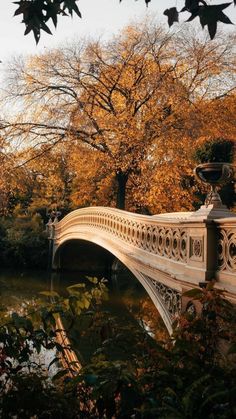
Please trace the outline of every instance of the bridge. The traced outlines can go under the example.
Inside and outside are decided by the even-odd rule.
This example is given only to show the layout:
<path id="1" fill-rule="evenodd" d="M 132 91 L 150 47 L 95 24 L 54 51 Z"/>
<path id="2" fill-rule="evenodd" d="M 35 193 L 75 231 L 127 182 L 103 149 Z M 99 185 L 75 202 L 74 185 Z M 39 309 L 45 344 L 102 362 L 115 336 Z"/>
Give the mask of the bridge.
<path id="1" fill-rule="evenodd" d="M 204 286 L 208 281 L 215 280 L 217 289 L 225 290 L 225 297 L 236 303 L 236 214 L 229 212 L 224 206 L 211 204 L 203 206 L 195 212 L 170 213 L 151 216 L 140 215 L 112 208 L 100 207 L 92 207 L 75 210 L 68 214 L 59 222 L 55 221 L 48 224 L 49 230 L 49 237 L 52 247 L 54 269 L 65 269 L 63 254 L 69 244 L 71 250 L 75 243 L 82 243 L 81 247 L 90 242 L 102 252 L 108 252 L 124 264 L 141 283 L 151 298 L 158 310 L 169 332 L 171 333 L 173 320 L 180 312 L 188 309 L 189 301 L 183 294 L 187 290 L 199 286 Z M 92 261 L 93 254 L 89 256 Z"/>

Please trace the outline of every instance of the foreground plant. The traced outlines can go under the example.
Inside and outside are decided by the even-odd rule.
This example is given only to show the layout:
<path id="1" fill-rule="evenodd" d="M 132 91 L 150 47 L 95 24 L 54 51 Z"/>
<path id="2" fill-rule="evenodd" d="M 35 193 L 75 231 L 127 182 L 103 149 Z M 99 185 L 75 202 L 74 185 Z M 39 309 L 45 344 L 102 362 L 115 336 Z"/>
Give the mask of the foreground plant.
<path id="1" fill-rule="evenodd" d="M 222 293 L 213 287 L 213 282 L 204 289 L 192 290 L 185 295 L 202 305 L 201 313 L 194 315 L 188 312 L 184 313 L 177 321 L 173 335 L 169 340 L 161 344 L 147 339 L 140 339 L 138 351 L 130 356 L 130 345 L 126 346 L 128 362 L 121 359 L 113 361 L 106 356 L 104 349 L 105 343 L 89 365 L 85 366 L 75 380 L 79 398 L 84 401 L 84 407 L 92 406 L 91 414 L 95 417 L 105 417 L 165 418 L 230 418 L 235 416 L 236 410 L 235 394 L 236 388 L 236 367 L 234 351 L 235 351 L 236 331 L 235 325 L 236 313 L 235 307 L 228 301 L 223 298 Z M 114 347 L 118 338 L 114 337 L 113 341 Z"/>
<path id="2" fill-rule="evenodd" d="M 26 307 L 25 312 L 20 315 L 14 311 L 8 318 L 1 317 L 0 332 L 0 371 L 1 375 L 0 386 L 1 401 L 0 406 L 1 417 L 11 417 L 15 415 L 20 418 L 35 417 L 44 417 L 46 408 L 48 417 L 70 417 L 71 407 L 78 403 L 76 399 L 71 400 L 70 394 L 60 394 L 64 389 L 57 385 L 52 384 L 59 381 L 61 377 L 66 376 L 70 373 L 75 371 L 75 365 L 68 365 L 67 358 L 67 353 L 73 350 L 68 343 L 58 338 L 65 330 L 58 327 L 58 317 L 66 320 L 70 328 L 83 311 L 88 310 L 93 311 L 102 300 L 107 298 L 107 289 L 104 278 L 100 280 L 88 276 L 88 284 L 86 288 L 84 283 L 75 284 L 67 289 L 67 296 L 60 296 L 54 291 L 47 291 L 39 293 L 49 301 L 38 301 L 37 305 Z M 40 354 L 46 350 L 52 351 L 52 359 L 48 366 L 42 363 Z M 68 402 L 67 416 L 58 414 L 60 407 Z M 47 377 L 49 372 L 54 363 L 57 367 L 52 380 Z M 66 368 L 60 368 L 59 360 L 65 360 L 64 364 Z M 59 397 L 58 401 L 53 400 Z"/>
<path id="3" fill-rule="evenodd" d="M 197 303 L 201 309 L 197 313 L 193 310 L 184 312 L 175 323 L 173 336 L 163 342 L 156 342 L 143 332 L 138 331 L 130 333 L 127 341 L 122 335 L 128 324 L 119 326 L 113 323 L 111 329 L 105 338 L 101 339 L 101 343 L 88 363 L 84 364 L 80 372 L 70 378 L 67 374 L 73 365 L 69 366 L 50 383 L 36 375 L 35 378 L 40 388 L 48 388 L 56 409 L 62 404 L 68 418 L 152 418 L 233 418 L 236 414 L 236 364 L 235 359 L 236 337 L 236 308 L 222 296 L 222 292 L 215 288 L 212 282 L 206 288 L 192 290 L 184 295 L 190 299 L 190 305 Z M 64 307 L 65 311 L 71 306 L 72 316 L 77 316 L 76 309 L 91 309 L 84 286 L 77 285 L 69 289 L 71 293 Z M 7 417 L 10 397 L 12 402 L 18 400 L 20 389 L 29 387 L 20 385 L 5 391 L 2 406 L 3 417 Z M 54 417 L 49 399 L 42 410 L 31 411 L 37 418 Z M 21 410 L 13 413 L 18 417 L 30 418 L 26 405 L 21 405 Z M 123 347 L 115 359 L 107 351 L 108 346 L 118 348 L 123 342 Z M 75 303 L 76 294 L 80 303 L 83 291 L 86 296 L 82 305 Z M 21 371 L 15 371 L 16 382 L 22 378 Z M 25 377 L 26 383 L 32 381 L 32 376 Z M 135 340 L 135 350 L 129 342 Z M 96 297 L 101 298 L 103 293 L 99 292 Z M 95 283 L 95 288 L 99 288 L 99 283 Z M 25 322 L 23 329 L 27 327 Z M 19 351 L 15 355 L 19 357 Z"/>

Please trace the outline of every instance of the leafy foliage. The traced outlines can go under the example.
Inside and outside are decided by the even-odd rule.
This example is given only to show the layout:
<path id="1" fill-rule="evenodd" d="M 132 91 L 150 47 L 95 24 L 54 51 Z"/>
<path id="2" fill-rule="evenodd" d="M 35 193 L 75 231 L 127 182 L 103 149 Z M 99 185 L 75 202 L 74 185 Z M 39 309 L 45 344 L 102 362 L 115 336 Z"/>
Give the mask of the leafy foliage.
<path id="1" fill-rule="evenodd" d="M 209 5 L 203 0 L 185 0 L 185 5 L 179 12 L 188 12 L 191 14 L 187 21 L 188 23 L 197 17 L 199 17 L 200 23 L 203 29 L 206 25 L 211 39 L 213 39 L 217 31 L 217 23 L 222 22 L 225 24 L 232 24 L 231 20 L 222 11 L 233 3 L 232 2 L 213 5 Z M 174 22 L 178 22 L 179 13 L 175 7 L 165 10 L 164 14 L 168 16 L 168 23 L 170 27 Z"/>
<path id="2" fill-rule="evenodd" d="M 41 29 L 49 34 L 52 34 L 49 28 L 46 23 L 51 19 L 56 29 L 57 23 L 57 19 L 58 15 L 65 16 L 73 16 L 73 11 L 80 17 L 82 17 L 79 9 L 76 3 L 77 0 L 21 0 L 13 3 L 19 5 L 14 15 L 22 14 L 23 18 L 22 22 L 26 25 L 25 34 L 26 36 L 29 32 L 33 31 L 34 37 L 37 44 L 40 41 Z"/>
<path id="3" fill-rule="evenodd" d="M 36 414 L 38 418 L 48 417 L 71 418 L 79 407 L 79 400 L 68 390 L 64 393 L 65 388 L 55 385 L 48 379 L 47 368 L 49 371 L 53 364 L 58 363 L 59 357 L 57 356 L 52 360 L 49 366 L 43 365 L 35 358 L 35 354 L 40 354 L 42 349 L 58 351 L 60 358 L 64 361 L 66 352 L 71 350 L 67 341 L 58 339 L 59 335 L 64 332 L 57 321 L 59 315 L 71 322 L 80 315 L 82 311 L 95 309 L 102 299 L 107 298 L 107 290 L 104 279 L 87 278 L 90 285 L 85 291 L 85 284 L 76 284 L 68 288 L 68 297 L 60 297 L 56 292 L 46 291 L 41 293 L 44 299 L 44 306 L 40 300 L 37 307 L 27 307 L 25 314 L 12 313 L 9 318 L 1 317 L 0 332 L 1 349 L 0 354 L 0 369 L 1 373 L 0 390 L 1 397 L 0 408 L 2 418 L 14 415 L 20 418 L 29 418 Z M 71 363 L 66 370 L 60 370 L 52 377 L 56 383 L 70 371 L 74 371 L 75 365 Z M 68 366 L 67 362 L 63 364 Z"/>
<path id="4" fill-rule="evenodd" d="M 193 157 L 197 163 L 218 162 L 225 162 L 232 163 L 234 158 L 234 141 L 221 138 L 215 138 L 205 141 L 194 150 Z"/>
<path id="5" fill-rule="evenodd" d="M 172 7 L 165 10 L 163 14 L 167 16 L 169 28 L 173 23 L 179 21 L 179 13 L 183 12 L 187 12 L 191 14 L 187 21 L 188 23 L 197 17 L 199 17 L 200 23 L 203 29 L 206 25 L 211 39 L 213 39 L 217 31 L 217 23 L 221 22 L 225 24 L 232 24 L 231 20 L 223 12 L 223 10 L 231 5 L 233 2 L 224 3 L 220 4 L 212 5 L 208 5 L 205 0 L 185 0 L 184 7 L 178 12 L 176 7 Z M 152 0 L 145 0 L 146 5 L 148 6 L 148 3 Z M 235 0 L 234 0 L 234 4 L 236 4 Z"/>
<path id="6" fill-rule="evenodd" d="M 228 301 L 223 298 L 222 292 L 214 288 L 213 283 L 209 283 L 206 288 L 191 290 L 185 294 L 185 298 L 190 299 L 191 303 L 200 305 L 201 309 L 197 314 L 187 311 L 177 319 L 173 336 L 164 343 L 155 342 L 149 337 L 138 337 L 138 351 L 133 351 L 129 345 L 129 357 L 125 359 L 108 359 L 105 349 L 108 339 L 102 341 L 101 350 L 96 352 L 89 363 L 70 379 L 65 373 L 74 369 L 73 363 L 56 375 L 54 381 L 50 383 L 36 371 L 27 375 L 23 374 L 20 362 L 17 368 L 10 363 L 6 357 L 6 351 L 10 350 L 10 356 L 22 360 L 28 359 L 27 337 L 33 340 L 33 345 L 50 344 L 48 336 L 55 337 L 55 332 L 51 328 L 55 323 L 54 314 L 59 312 L 62 316 L 69 310 L 72 317 L 79 315 L 74 311 L 75 301 L 80 302 L 84 292 L 88 296 L 96 290 L 101 291 L 100 282 L 95 278 L 88 278 L 93 287 L 90 291 L 81 283 L 69 288 L 69 300 L 61 305 L 59 296 L 54 294 L 55 304 L 41 310 L 42 326 L 36 330 L 30 320 L 14 314 L 9 324 L 1 327 L 1 338 L 2 346 L 1 359 L 5 374 L 9 377 L 8 386 L 2 390 L 1 410 L 7 418 L 7 413 L 21 415 L 26 418 L 36 414 L 39 418 L 52 417 L 63 407 L 63 417 L 73 418 L 78 416 L 84 418 L 121 417 L 149 418 L 153 417 L 170 418 L 187 418 L 213 417 L 217 419 L 234 417 L 236 412 L 235 394 L 236 386 L 235 376 L 236 312 L 235 307 Z M 94 308 L 92 298 L 88 307 L 89 312 Z M 119 339 L 118 334 L 113 343 L 115 348 Z M 41 398 L 37 397 L 36 389 L 42 392 Z M 63 353 L 64 348 L 57 346 L 58 351 Z M 122 349 L 127 352 L 127 341 Z M 86 314 L 86 305 L 83 304 L 83 313 Z M 59 412 L 57 417 L 61 417 Z M 17 405 L 20 409 L 16 410 Z"/>
<path id="7" fill-rule="evenodd" d="M 231 39 L 210 41 L 188 32 L 187 28 L 171 37 L 162 27 L 149 22 L 127 27 L 116 39 L 105 43 L 99 41 L 75 43 L 22 61 L 13 62 L 8 71 L 9 76 L 6 103 L 9 110 L 9 100 L 17 101 L 16 113 L 11 112 L 1 131 L 4 139 L 7 143 L 3 160 L 4 176 L 7 180 L 0 187 L 5 197 L 3 203 L 18 199 L 19 195 L 29 199 L 25 207 L 42 213 L 42 208 L 58 208 L 64 213 L 78 207 L 92 205 L 117 206 L 133 211 L 148 213 L 188 210 L 192 209 L 196 190 L 192 177 L 193 162 L 192 152 L 201 137 L 209 137 L 230 139 L 236 136 L 234 120 L 236 102 L 234 93 L 235 81 L 234 50 Z M 13 146 L 17 140 L 22 146 L 13 154 L 11 168 L 7 161 L 9 142 Z"/>
<path id="8" fill-rule="evenodd" d="M 203 306 L 202 312 L 195 317 L 187 313 L 180 317 L 176 325 L 175 331 L 170 341 L 163 346 L 143 340 L 139 342 L 141 353 L 133 356 L 132 360 L 126 364 L 122 361 L 109 361 L 101 355 L 95 356 L 92 363 L 84 368 L 78 378 L 80 382 L 84 382 L 89 389 L 93 407 L 91 412 L 96 418 L 100 415 L 122 417 L 127 414 L 131 417 L 134 413 L 138 418 L 161 417 L 165 418 L 208 417 L 230 417 L 234 415 L 236 406 L 233 396 L 235 389 L 235 363 L 226 356 L 227 346 L 221 354 L 222 341 L 231 342 L 235 341 L 235 324 L 232 328 L 236 313 L 232 305 L 222 298 L 221 293 L 214 289 L 211 284 L 206 289 L 193 291 L 185 296 L 199 301 Z"/>
<path id="9" fill-rule="evenodd" d="M 0 258 L 2 266 L 8 267 L 35 268 L 43 269 L 47 267 L 48 259 L 48 239 L 45 230 L 45 226 L 39 213 L 29 213 L 27 214 L 18 207 L 12 216 L 2 219 L 0 224 L 2 231 L 0 246 Z"/>
<path id="10" fill-rule="evenodd" d="M 213 39 L 215 36 L 217 29 L 217 22 L 221 21 L 222 22 L 226 24 L 232 24 L 231 20 L 223 13 L 223 10 L 231 4 L 232 3 L 227 3 L 218 5 L 210 6 L 204 6 L 198 11 L 200 22 L 203 28 L 206 26 L 208 27 L 208 31 L 211 39 Z M 192 15 L 188 20 L 188 21 L 193 20 L 195 16 Z"/>
<path id="11" fill-rule="evenodd" d="M 173 8 L 166 9 L 163 14 L 167 16 L 168 18 L 168 23 L 169 27 L 173 25 L 174 22 L 178 22 L 179 20 L 178 12 L 177 11 L 176 7 L 171 7 Z"/>
<path id="12" fill-rule="evenodd" d="M 26 28 L 24 34 L 26 35 L 32 31 L 33 32 L 36 43 L 38 43 L 40 39 L 41 31 L 42 30 L 49 34 L 53 34 L 46 23 L 51 19 L 55 28 L 57 27 L 58 16 L 73 16 L 74 13 L 81 18 L 82 16 L 76 2 L 79 0 L 21 0 L 13 3 L 18 5 L 14 15 L 23 15 L 23 22 Z M 225 24 L 232 24 L 231 20 L 223 12 L 223 10 L 233 3 L 232 2 L 213 5 L 209 5 L 203 0 L 185 0 L 185 6 L 178 12 L 175 6 L 164 11 L 164 15 L 168 16 L 168 25 L 172 26 L 174 22 L 179 22 L 179 12 L 188 12 L 192 15 L 186 20 L 189 22 L 198 17 L 203 28 L 207 25 L 210 38 L 214 39 L 217 29 L 217 24 L 219 21 Z M 151 0 L 144 0 L 147 7 Z"/>

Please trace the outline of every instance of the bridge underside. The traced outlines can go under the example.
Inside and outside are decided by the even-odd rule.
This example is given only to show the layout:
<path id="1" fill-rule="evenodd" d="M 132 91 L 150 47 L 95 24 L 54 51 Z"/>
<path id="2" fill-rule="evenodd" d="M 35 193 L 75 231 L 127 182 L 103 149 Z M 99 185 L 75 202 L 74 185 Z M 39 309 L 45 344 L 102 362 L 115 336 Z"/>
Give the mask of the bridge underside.
<path id="1" fill-rule="evenodd" d="M 96 273 L 109 277 L 111 268 L 114 258 L 114 256 L 108 251 L 100 246 L 88 241 L 84 240 L 69 240 L 61 245 L 58 249 L 54 257 L 54 267 L 56 270 L 71 271 L 77 271 L 84 272 L 88 274 Z"/>
<path id="2" fill-rule="evenodd" d="M 61 244 L 56 250 L 53 261 L 53 268 L 57 270 L 71 272 L 83 272 L 89 275 L 99 276 L 103 276 L 109 279 L 117 279 L 117 272 L 123 266 L 141 283 L 152 300 L 163 320 L 170 334 L 172 333 L 172 325 L 174 316 L 181 311 L 181 293 L 155 278 L 145 274 L 135 267 L 123 260 L 119 252 L 112 253 L 105 248 L 95 243 L 80 239 L 71 239 Z"/>

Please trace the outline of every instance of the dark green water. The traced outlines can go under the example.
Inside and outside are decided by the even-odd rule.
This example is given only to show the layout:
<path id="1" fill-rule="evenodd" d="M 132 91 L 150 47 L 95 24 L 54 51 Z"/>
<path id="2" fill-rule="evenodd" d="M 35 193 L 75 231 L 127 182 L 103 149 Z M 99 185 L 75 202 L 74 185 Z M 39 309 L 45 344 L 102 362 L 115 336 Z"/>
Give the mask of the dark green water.
<path id="1" fill-rule="evenodd" d="M 137 336 L 141 333 L 146 333 L 150 339 L 162 339 L 167 336 L 167 332 L 158 312 L 146 292 L 136 279 L 130 275 L 123 275 L 119 280 L 108 282 L 109 294 L 109 300 L 102 304 L 96 316 L 96 323 L 87 316 L 80 318 L 77 327 L 78 342 L 76 342 L 83 361 L 88 362 L 96 350 L 102 346 L 104 351 L 109 351 L 109 357 L 113 359 L 126 357 L 126 349 L 136 345 Z M 31 306 L 36 307 L 40 291 L 55 290 L 61 294 L 65 292 L 67 286 L 84 281 L 84 274 L 77 273 L 72 275 L 66 274 L 50 274 L 46 272 L 19 272 L 5 271 L 0 274 L 1 319 L 15 311 L 23 315 Z M 108 346 L 103 344 L 109 342 Z"/>

